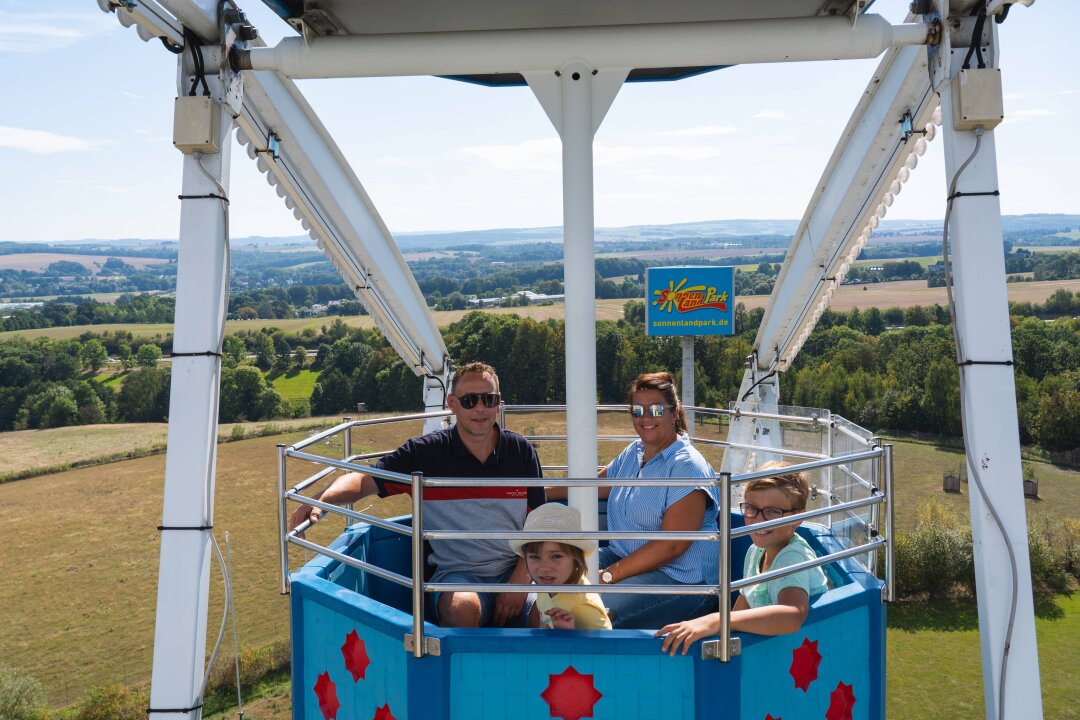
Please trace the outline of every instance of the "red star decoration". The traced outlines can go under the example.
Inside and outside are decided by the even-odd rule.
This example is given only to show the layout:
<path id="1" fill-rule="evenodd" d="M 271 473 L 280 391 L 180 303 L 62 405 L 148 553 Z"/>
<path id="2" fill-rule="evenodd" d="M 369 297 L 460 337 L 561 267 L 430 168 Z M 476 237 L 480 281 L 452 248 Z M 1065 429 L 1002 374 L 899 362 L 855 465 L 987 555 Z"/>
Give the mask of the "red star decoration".
<path id="1" fill-rule="evenodd" d="M 352 675 L 354 682 L 365 677 L 366 670 L 370 663 L 366 650 L 365 644 L 354 629 L 346 637 L 345 643 L 341 648 L 346 667 Z"/>
<path id="2" fill-rule="evenodd" d="M 549 686 L 540 696 L 548 703 L 550 710 L 550 717 L 566 720 L 579 720 L 593 717 L 593 706 L 604 696 L 594 687 L 593 676 L 580 674 L 573 666 L 569 666 L 564 672 L 558 675 L 549 675 Z"/>
<path id="3" fill-rule="evenodd" d="M 856 699 L 854 695 L 852 686 L 839 682 L 836 688 L 830 695 L 830 704 L 826 714 L 826 720 L 852 720 L 852 712 Z"/>
<path id="4" fill-rule="evenodd" d="M 767 714 L 765 720 L 781 720 L 783 719 L 779 717 L 775 718 L 770 714 Z"/>
<path id="5" fill-rule="evenodd" d="M 810 684 L 818 678 L 818 669 L 822 658 L 817 648 L 818 641 L 810 641 L 805 637 L 802 644 L 792 652 L 793 658 L 789 671 L 794 680 L 796 687 L 807 693 Z"/>
<path id="6" fill-rule="evenodd" d="M 376 710 L 373 720 L 398 720 L 392 714 L 388 705 L 389 704 L 385 704 Z"/>
<path id="7" fill-rule="evenodd" d="M 327 671 L 318 676 L 317 681 L 314 687 L 314 691 L 319 701 L 319 708 L 325 720 L 330 720 L 336 718 L 337 712 L 340 707 L 336 692 L 336 686 L 330 678 Z"/>

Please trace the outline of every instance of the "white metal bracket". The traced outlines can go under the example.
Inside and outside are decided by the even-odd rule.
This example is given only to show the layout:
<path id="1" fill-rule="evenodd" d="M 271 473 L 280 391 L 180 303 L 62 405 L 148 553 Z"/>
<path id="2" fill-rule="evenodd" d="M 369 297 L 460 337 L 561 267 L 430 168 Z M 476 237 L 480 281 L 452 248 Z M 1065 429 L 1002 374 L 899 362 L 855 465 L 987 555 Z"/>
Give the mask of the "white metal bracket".
<path id="1" fill-rule="evenodd" d="M 720 660 L 721 639 L 702 641 L 701 650 L 701 660 Z M 741 654 L 741 638 L 737 637 L 730 637 L 728 643 L 728 650 L 730 658 Z"/>
<path id="2" fill-rule="evenodd" d="M 424 644 L 424 655 L 440 656 L 441 652 L 441 643 L 439 638 L 426 636 L 423 638 Z M 412 655 L 415 645 L 415 639 L 413 634 L 409 633 L 404 636 L 404 650 Z"/>

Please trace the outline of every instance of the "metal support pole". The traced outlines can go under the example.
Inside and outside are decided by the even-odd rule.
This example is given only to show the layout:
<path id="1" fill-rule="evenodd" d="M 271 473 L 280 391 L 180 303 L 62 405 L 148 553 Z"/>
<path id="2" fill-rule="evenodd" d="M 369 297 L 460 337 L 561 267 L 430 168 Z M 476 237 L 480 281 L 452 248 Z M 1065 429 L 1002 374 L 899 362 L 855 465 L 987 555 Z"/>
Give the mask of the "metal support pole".
<path id="1" fill-rule="evenodd" d="M 829 458 L 833 457 L 832 452 L 832 438 L 831 427 L 822 425 L 819 428 L 823 434 L 821 445 L 822 454 Z M 827 489 L 826 503 L 831 506 L 834 495 L 834 480 L 833 467 L 831 466 L 824 469 L 824 476 Z M 831 530 L 833 522 L 832 514 L 825 517 L 825 526 Z M 850 499 L 850 494 L 844 499 L 846 500 Z"/>
<path id="2" fill-rule="evenodd" d="M 885 564 L 886 602 L 894 602 L 896 597 L 895 578 L 895 537 L 894 533 L 895 521 L 893 463 L 893 444 L 887 444 L 882 447 L 884 453 L 881 461 L 883 466 L 884 488 L 886 498 L 885 509 L 885 538 L 887 543 L 885 547 Z"/>
<path id="3" fill-rule="evenodd" d="M 972 525 L 986 717 L 990 720 L 1026 720 L 1043 717 L 1020 455 L 1011 336 L 1006 289 L 994 130 L 954 128 L 955 92 L 967 48 L 957 48 L 944 55 L 946 80 L 940 88 L 947 190 L 956 194 L 950 201 L 949 240 L 952 248 L 956 330 L 960 357 L 961 400 L 970 491 L 968 495 Z M 990 23 L 989 67 L 975 72 L 995 74 L 999 53 L 996 24 Z M 972 98 L 973 85 L 966 85 L 964 103 L 995 101 L 991 93 Z M 988 78 L 982 89 L 993 88 L 993 78 Z"/>
<path id="4" fill-rule="evenodd" d="M 598 458 L 597 439 L 597 412 L 594 225 L 593 188 L 593 136 L 628 73 L 627 69 L 595 69 L 578 60 L 570 60 L 557 72 L 524 73 L 525 77 L 562 139 L 564 240 L 566 394 L 567 398 L 567 456 L 568 478 L 595 478 Z M 583 530 L 596 530 L 598 526 L 596 487 L 569 488 L 568 503 L 581 512 Z M 598 583 L 596 554 L 588 559 L 590 580 Z"/>
<path id="5" fill-rule="evenodd" d="M 691 407 L 695 405 L 694 336 L 682 336 L 682 402 L 684 406 Z M 686 410 L 686 419 L 688 432 L 691 437 L 695 434 L 695 424 L 694 413 Z"/>
<path id="6" fill-rule="evenodd" d="M 218 198 L 228 196 L 232 117 L 229 108 L 212 103 L 210 112 L 217 113 L 216 153 L 183 156 L 172 371 L 156 611 L 150 703 L 154 720 L 194 719 L 200 715 L 199 709 L 189 709 L 200 696 L 205 661 L 207 614 L 212 555 L 210 534 L 214 518 L 214 488 L 222 339 L 227 311 L 228 259 L 226 201 Z M 191 52 L 178 57 L 180 86 L 189 85 L 192 77 Z M 206 78 L 214 97 L 221 97 L 221 86 L 212 66 Z M 216 49 L 207 47 L 207 56 Z"/>
<path id="7" fill-rule="evenodd" d="M 719 598 L 720 640 L 717 657 L 722 662 L 729 662 L 731 657 L 730 647 L 731 575 L 730 555 L 731 551 L 731 473 L 723 471 L 720 475 L 721 481 L 720 501 L 718 510 L 719 552 Z"/>
<path id="8" fill-rule="evenodd" d="M 423 524 L 422 520 L 423 510 L 423 472 L 413 472 L 412 477 L 412 588 L 413 614 L 413 656 L 421 659 L 425 654 L 424 621 L 425 596 L 424 589 L 425 562 L 424 555 Z"/>
<path id="9" fill-rule="evenodd" d="M 287 458 L 285 451 L 287 446 L 283 444 L 277 444 L 277 506 L 279 558 L 280 574 L 280 594 L 289 594 L 288 565 L 288 553 L 286 536 L 287 530 L 287 503 L 285 495 L 287 488 L 286 474 Z"/>
<path id="10" fill-rule="evenodd" d="M 351 427 L 347 427 L 342 430 L 343 442 L 343 459 L 348 462 L 352 454 L 352 446 Z M 352 524 L 352 519 L 345 515 L 345 530 Z M 341 422 L 346 423 L 351 421 L 351 417 L 343 417 Z M 354 510 L 354 503 L 350 502 L 346 507 L 350 510 Z"/>

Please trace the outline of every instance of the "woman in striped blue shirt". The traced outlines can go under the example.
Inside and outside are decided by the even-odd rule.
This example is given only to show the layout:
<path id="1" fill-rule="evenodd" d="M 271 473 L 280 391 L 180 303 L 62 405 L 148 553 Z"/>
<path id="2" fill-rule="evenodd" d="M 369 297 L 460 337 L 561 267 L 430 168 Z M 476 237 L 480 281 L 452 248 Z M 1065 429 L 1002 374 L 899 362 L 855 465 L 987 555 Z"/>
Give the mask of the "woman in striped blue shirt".
<path id="1" fill-rule="evenodd" d="M 657 485 L 610 487 L 607 510 L 608 531 L 715 531 L 717 527 L 717 489 L 706 484 L 696 487 L 670 487 L 663 484 L 665 478 L 716 478 L 714 470 L 690 442 L 685 417 L 672 376 L 666 372 L 641 374 L 629 387 L 630 415 L 638 437 L 598 474 L 604 478 L 658 478 Z M 599 554 L 601 584 L 717 585 L 719 573 L 719 546 L 713 541 L 613 540 Z M 655 628 L 715 610 L 716 598 L 712 596 L 667 594 L 655 595 L 605 593 L 603 599 L 617 628 Z"/>

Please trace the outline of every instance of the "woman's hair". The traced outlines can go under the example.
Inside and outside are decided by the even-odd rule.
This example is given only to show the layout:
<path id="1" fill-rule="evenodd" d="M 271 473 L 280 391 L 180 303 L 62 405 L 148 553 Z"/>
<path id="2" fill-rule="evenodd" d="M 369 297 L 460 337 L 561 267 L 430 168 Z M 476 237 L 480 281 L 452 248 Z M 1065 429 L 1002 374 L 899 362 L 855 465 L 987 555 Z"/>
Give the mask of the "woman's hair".
<path id="1" fill-rule="evenodd" d="M 783 492 L 792 505 L 792 510 L 798 512 L 805 510 L 810 494 L 810 484 L 804 472 L 788 472 L 771 477 L 755 479 L 747 482 L 744 488 L 744 492 L 777 489 Z M 774 470 L 788 467 L 787 463 L 776 461 L 771 461 L 761 466 L 758 471 Z"/>
<path id="2" fill-rule="evenodd" d="M 663 395 L 667 404 L 675 408 L 676 431 L 686 433 L 688 428 L 684 409 L 679 399 L 672 375 L 667 372 L 642 373 L 630 384 L 627 395 L 627 402 L 632 404 L 634 393 L 640 390 L 656 390 Z"/>
<path id="3" fill-rule="evenodd" d="M 570 575 L 565 584 L 580 584 L 582 579 L 585 575 L 587 569 L 584 552 L 582 549 L 576 546 L 562 543 L 556 543 L 563 552 L 571 556 L 574 562 L 574 567 Z M 527 543 L 522 546 L 522 556 L 526 557 L 531 553 L 539 553 L 546 541 L 536 541 Z"/>

